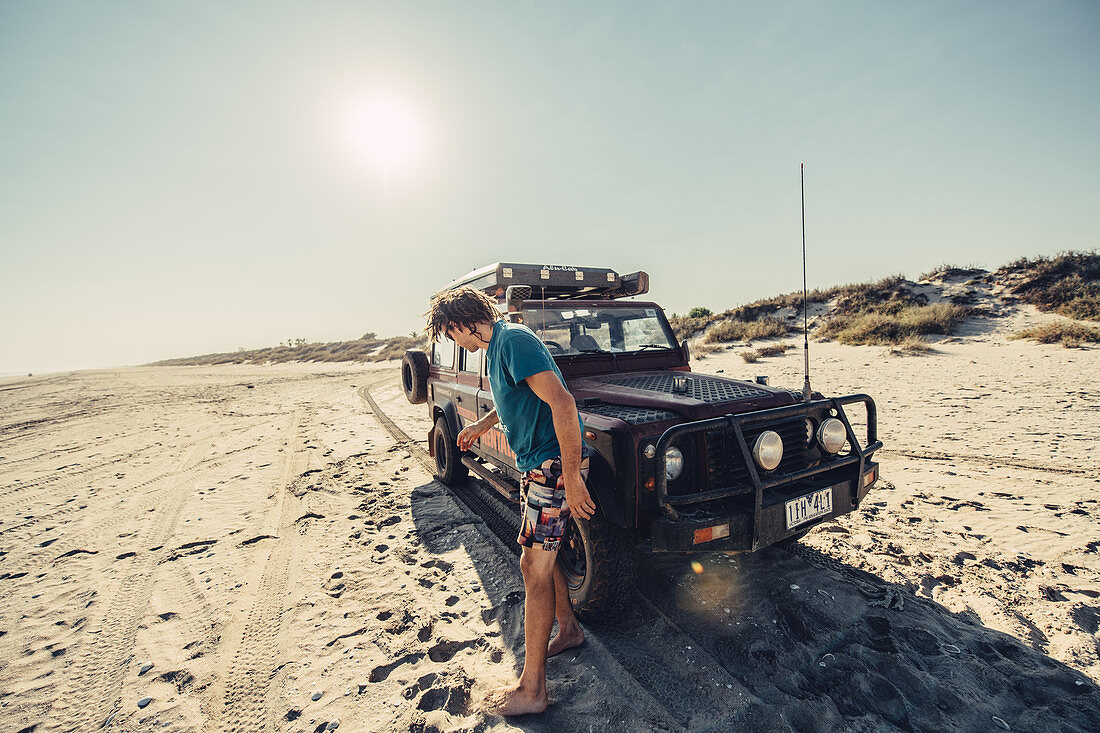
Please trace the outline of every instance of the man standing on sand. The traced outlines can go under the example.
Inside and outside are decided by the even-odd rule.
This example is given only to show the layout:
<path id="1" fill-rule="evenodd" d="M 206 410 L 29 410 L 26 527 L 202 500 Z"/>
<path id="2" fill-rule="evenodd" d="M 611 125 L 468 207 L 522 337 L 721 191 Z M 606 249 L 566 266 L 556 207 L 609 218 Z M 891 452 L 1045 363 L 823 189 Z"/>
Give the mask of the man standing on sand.
<path id="1" fill-rule="evenodd" d="M 528 327 L 503 321 L 494 301 L 477 289 L 463 287 L 435 295 L 427 318 L 427 333 L 432 342 L 445 335 L 470 352 L 485 349 L 495 410 L 464 428 L 457 436 L 458 448 L 464 450 L 499 421 L 521 472 L 522 527 L 517 541 L 523 546 L 520 564 L 526 595 L 524 609 L 525 665 L 517 684 L 490 691 L 485 698 L 489 711 L 508 716 L 543 712 L 547 706 L 546 681 L 546 658 L 582 644 L 585 639 L 571 607 L 565 578 L 555 559 L 568 528 L 570 515 L 589 520 L 596 510 L 585 483 L 588 471 L 587 450 L 582 441 L 582 425 L 574 400 L 565 387 L 563 378 L 545 344 Z M 560 630 L 552 641 L 549 636 L 556 616 Z"/>

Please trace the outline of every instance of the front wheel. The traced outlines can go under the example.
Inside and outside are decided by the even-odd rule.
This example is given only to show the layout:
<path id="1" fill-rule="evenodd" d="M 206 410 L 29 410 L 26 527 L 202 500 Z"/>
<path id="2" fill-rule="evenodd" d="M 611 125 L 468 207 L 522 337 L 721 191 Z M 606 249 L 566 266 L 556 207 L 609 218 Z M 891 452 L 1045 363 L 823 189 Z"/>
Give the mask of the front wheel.
<path id="1" fill-rule="evenodd" d="M 464 482 L 468 475 L 469 470 L 466 465 L 461 462 L 461 457 L 456 440 L 445 418 L 441 416 L 436 420 L 434 432 L 433 444 L 436 467 L 435 477 L 448 486 L 453 486 Z"/>
<path id="2" fill-rule="evenodd" d="M 632 593 L 636 575 L 635 545 L 629 531 L 612 525 L 596 515 L 590 520 L 571 517 L 570 540 L 559 549 L 558 560 L 566 579 L 573 608 L 582 621 L 591 622 L 612 616 L 626 606 Z"/>

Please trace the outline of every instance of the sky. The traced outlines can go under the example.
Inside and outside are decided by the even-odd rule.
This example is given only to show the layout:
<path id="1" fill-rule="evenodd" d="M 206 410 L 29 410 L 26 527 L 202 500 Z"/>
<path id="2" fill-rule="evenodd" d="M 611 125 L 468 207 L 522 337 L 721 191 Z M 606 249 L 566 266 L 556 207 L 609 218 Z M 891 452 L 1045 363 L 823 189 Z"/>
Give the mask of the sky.
<path id="1" fill-rule="evenodd" d="M 719 310 L 802 287 L 799 164 L 805 164 L 808 281 L 811 288 L 928 271 L 944 263 L 994 268 L 1019 257 L 1097 248 L 1100 204 L 1100 4 L 1093 2 L 546 2 L 200 2 L 0 1 L 0 374 L 143 364 L 157 359 L 267 346 L 295 338 L 323 341 L 406 334 L 422 326 L 429 294 L 470 270 L 499 260 L 648 271 L 652 297 L 672 313 L 700 305 Z"/>

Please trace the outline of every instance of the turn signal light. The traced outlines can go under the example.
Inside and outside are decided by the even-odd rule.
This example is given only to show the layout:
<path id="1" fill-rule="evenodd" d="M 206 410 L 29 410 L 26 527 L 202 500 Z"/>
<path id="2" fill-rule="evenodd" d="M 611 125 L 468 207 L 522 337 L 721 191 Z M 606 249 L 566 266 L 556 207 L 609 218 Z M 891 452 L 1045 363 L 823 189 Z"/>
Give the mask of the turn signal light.
<path id="1" fill-rule="evenodd" d="M 647 490 L 651 491 L 655 489 L 655 478 L 651 477 L 645 481 L 644 485 Z"/>
<path id="2" fill-rule="evenodd" d="M 718 525 L 701 529 L 695 530 L 694 535 L 694 544 L 698 544 L 708 542 L 717 539 L 728 537 L 730 532 L 730 527 L 728 523 L 726 524 Z"/>
<path id="3" fill-rule="evenodd" d="M 876 480 L 877 474 L 877 468 L 870 471 L 863 476 L 862 487 L 867 487 Z"/>

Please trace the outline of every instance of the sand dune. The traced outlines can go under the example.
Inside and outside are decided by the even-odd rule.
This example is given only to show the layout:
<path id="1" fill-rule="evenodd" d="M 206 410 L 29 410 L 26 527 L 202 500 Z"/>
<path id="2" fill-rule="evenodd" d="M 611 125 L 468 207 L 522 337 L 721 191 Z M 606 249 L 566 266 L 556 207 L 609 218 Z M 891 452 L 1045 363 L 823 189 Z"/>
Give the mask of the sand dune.
<path id="1" fill-rule="evenodd" d="M 428 417 L 402 397 L 393 364 L 169 367 L 90 372 L 0 381 L 0 724 L 6 730 L 320 731 L 489 730 L 1094 730 L 1100 727 L 1100 495 L 1096 437 L 1100 424 L 1099 351 L 1007 341 L 1008 325 L 991 319 L 920 357 L 891 357 L 885 348 L 813 345 L 814 387 L 823 392 L 867 391 L 879 402 L 883 481 L 859 513 L 816 530 L 794 548 L 746 555 L 647 556 L 632 608 L 616 623 L 589 629 L 589 644 L 550 661 L 550 710 L 536 718 L 510 722 L 477 712 L 481 689 L 514 673 L 522 659 L 522 587 L 513 555 L 491 530 L 493 517 L 475 513 L 429 476 L 422 450 Z M 697 364 L 696 369 L 740 376 L 768 374 L 774 384 L 801 385 L 800 353 L 744 364 L 736 345 Z"/>

